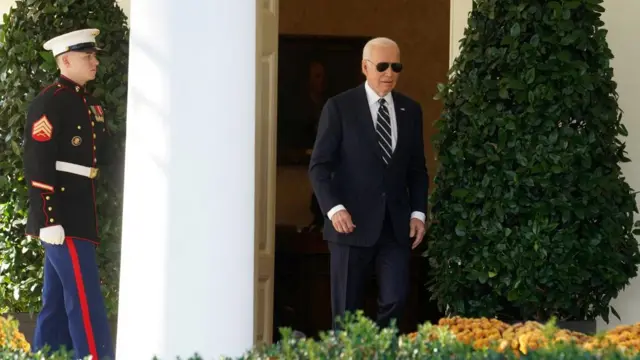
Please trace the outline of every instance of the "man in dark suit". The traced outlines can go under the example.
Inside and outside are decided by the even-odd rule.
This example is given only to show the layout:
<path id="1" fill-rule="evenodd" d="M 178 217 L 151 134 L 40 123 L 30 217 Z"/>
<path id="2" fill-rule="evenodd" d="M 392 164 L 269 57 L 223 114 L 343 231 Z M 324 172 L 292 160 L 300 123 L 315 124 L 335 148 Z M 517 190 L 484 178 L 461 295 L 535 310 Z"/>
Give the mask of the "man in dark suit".
<path id="1" fill-rule="evenodd" d="M 410 252 L 422 242 L 425 231 L 425 219 L 428 191 L 428 175 L 425 163 L 423 139 L 422 110 L 418 103 L 394 90 L 401 68 L 399 48 L 396 43 L 386 38 L 375 38 L 368 42 L 363 49 L 362 71 L 366 78 L 366 83 L 328 99 L 323 109 L 309 168 L 310 179 L 323 213 L 327 215 L 324 227 L 324 237 L 328 242 L 331 258 L 331 287 L 332 309 L 334 319 L 364 307 L 364 290 L 374 268 L 379 287 L 377 323 L 382 327 L 388 326 L 392 318 L 399 321 L 405 306 L 408 292 Z"/>

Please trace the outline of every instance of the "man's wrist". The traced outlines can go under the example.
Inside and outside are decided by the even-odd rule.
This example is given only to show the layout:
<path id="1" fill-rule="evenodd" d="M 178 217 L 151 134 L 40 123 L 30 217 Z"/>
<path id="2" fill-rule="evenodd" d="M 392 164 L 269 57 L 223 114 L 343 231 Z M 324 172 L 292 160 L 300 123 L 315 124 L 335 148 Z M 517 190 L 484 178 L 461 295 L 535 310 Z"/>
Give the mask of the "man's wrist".
<path id="1" fill-rule="evenodd" d="M 327 214 L 328 218 L 331 220 L 334 214 L 341 210 L 346 210 L 346 208 L 341 204 L 334 206 Z"/>
<path id="2" fill-rule="evenodd" d="M 426 219 L 426 217 L 425 213 L 419 211 L 416 211 L 412 212 L 411 216 L 412 220 L 414 218 L 419 220 L 423 222 L 424 223 Z"/>

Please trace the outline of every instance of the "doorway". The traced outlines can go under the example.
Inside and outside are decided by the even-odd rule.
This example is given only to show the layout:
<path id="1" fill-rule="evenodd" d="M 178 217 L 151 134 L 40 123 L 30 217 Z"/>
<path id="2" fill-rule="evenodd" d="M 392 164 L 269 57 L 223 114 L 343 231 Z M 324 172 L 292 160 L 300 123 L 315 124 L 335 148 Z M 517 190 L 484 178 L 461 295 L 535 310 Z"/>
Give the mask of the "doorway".
<path id="1" fill-rule="evenodd" d="M 397 89 L 420 102 L 423 108 L 427 164 L 431 179 L 437 165 L 429 140 L 436 130 L 430 125 L 438 117 L 441 107 L 433 98 L 437 83 L 445 80 L 449 62 L 449 0 L 434 0 L 399 4 L 387 1 L 341 0 L 328 0 L 324 2 L 310 2 L 294 0 L 279 0 L 278 28 L 277 157 L 275 193 L 276 198 L 274 246 L 275 245 L 272 340 L 278 341 L 280 327 L 290 327 L 311 337 L 331 328 L 331 313 L 329 283 L 329 253 L 321 234 L 322 216 L 314 200 L 307 173 L 308 160 L 315 135 L 315 127 L 320 110 L 326 98 L 359 84 L 363 79 L 360 73 L 361 48 L 371 37 L 386 36 L 398 42 L 402 52 L 402 60 L 405 65 Z M 411 296 L 404 321 L 398 325 L 402 332 L 414 331 L 417 325 L 427 321 L 437 321 L 440 315 L 425 286 L 428 274 L 428 263 L 421 255 L 425 248 L 414 250 L 411 274 Z M 367 295 L 366 311 L 369 316 L 375 314 L 377 289 L 373 277 Z"/>

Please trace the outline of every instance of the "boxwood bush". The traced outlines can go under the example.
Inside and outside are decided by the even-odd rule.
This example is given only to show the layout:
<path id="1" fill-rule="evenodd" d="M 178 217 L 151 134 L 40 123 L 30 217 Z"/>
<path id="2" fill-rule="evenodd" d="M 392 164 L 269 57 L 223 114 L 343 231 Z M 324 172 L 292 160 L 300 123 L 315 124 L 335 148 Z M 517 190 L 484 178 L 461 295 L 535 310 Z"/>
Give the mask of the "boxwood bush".
<path id="1" fill-rule="evenodd" d="M 620 165 L 627 161 L 624 139 L 628 134 L 622 120 L 611 61 L 613 55 L 607 44 L 607 31 L 602 20 L 602 0 L 541 1 L 537 0 L 475 0 L 448 82 L 439 86 L 438 98 L 443 99 L 444 107 L 434 142 L 440 164 L 431 198 L 433 223 L 428 232 L 428 255 L 431 266 L 431 290 L 445 314 L 475 317 L 482 316 L 545 321 L 555 316 L 560 320 L 593 320 L 600 316 L 608 322 L 610 313 L 617 314 L 610 304 L 638 273 L 640 253 L 634 233 L 634 215 L 638 213 L 635 191 L 628 185 Z"/>

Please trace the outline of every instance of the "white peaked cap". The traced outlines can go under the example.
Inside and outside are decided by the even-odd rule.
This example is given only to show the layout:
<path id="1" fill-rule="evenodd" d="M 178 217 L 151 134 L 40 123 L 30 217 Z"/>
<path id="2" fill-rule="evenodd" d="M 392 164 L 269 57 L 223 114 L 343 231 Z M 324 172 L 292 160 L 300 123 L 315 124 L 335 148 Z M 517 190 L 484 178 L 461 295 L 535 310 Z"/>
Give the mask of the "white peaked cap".
<path id="1" fill-rule="evenodd" d="M 49 50 L 53 52 L 54 57 L 68 51 L 83 51 L 91 49 L 96 50 L 101 50 L 97 47 L 95 38 L 99 35 L 100 31 L 97 29 L 83 29 L 66 33 L 53 38 L 47 41 L 44 45 L 44 50 Z"/>

